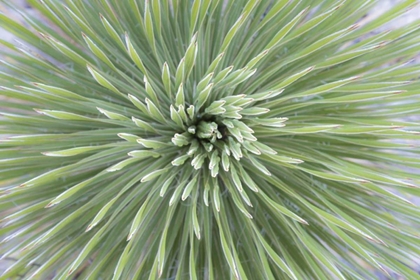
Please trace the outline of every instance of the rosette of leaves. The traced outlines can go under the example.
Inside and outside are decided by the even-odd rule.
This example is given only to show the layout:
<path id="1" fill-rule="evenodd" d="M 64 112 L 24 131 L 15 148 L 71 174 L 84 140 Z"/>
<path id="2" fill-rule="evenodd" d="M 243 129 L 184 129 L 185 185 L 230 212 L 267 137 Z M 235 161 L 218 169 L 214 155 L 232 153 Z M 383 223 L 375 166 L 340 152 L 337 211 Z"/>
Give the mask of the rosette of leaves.
<path id="1" fill-rule="evenodd" d="M 324 0 L 280 1 L 259 0 L 87 1 L 29 0 L 42 17 L 24 16 L 27 24 L 21 25 L 1 13 L 1 25 L 18 37 L 16 44 L 1 41 L 7 48 L 1 74 L 1 132 L 0 156 L 2 257 L 16 257 L 17 261 L 4 273 L 1 280 L 20 275 L 32 279 L 63 279 L 77 276 L 84 279 L 375 279 L 374 271 L 395 272 L 412 279 L 419 278 L 412 268 L 414 257 L 420 255 L 418 228 L 420 210 L 408 201 L 407 196 L 418 195 L 420 156 L 415 141 L 419 136 L 419 125 L 406 119 L 419 111 L 418 78 L 420 67 L 409 62 L 418 53 L 420 41 L 419 21 L 393 31 L 378 29 L 410 8 L 417 1 L 405 0 L 370 22 L 356 24 L 378 1 L 360 0 Z"/>

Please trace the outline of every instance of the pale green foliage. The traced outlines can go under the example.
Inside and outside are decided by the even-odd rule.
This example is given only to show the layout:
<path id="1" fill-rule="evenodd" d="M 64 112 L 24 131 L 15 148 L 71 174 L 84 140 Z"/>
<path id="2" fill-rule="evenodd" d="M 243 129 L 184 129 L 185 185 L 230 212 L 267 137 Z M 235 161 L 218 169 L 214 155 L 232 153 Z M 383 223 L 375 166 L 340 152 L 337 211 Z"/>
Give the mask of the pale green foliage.
<path id="1" fill-rule="evenodd" d="M 407 196 L 419 194 L 420 149 L 414 144 L 420 133 L 418 124 L 406 118 L 419 112 L 419 66 L 407 62 L 419 52 L 420 26 L 418 21 L 399 29 L 376 32 L 378 28 L 404 12 L 417 1 L 405 0 L 374 20 L 360 25 L 355 24 L 378 2 L 367 0 L 275 0 L 197 0 L 147 1 L 137 0 L 45 1 L 29 0 L 48 21 L 27 17 L 27 28 L 0 14 L 1 25 L 19 38 L 18 44 L 2 43 L 8 48 L 0 76 L 1 89 L 0 156 L 1 253 L 3 257 L 17 256 L 18 260 L 0 279 L 5 279 L 25 273 L 33 279 L 62 279 L 78 273 L 82 279 L 349 279 L 374 279 L 374 269 L 386 273 L 393 271 L 412 279 L 419 278 L 411 268 L 414 256 L 420 256 L 419 227 L 420 209 L 409 202 Z"/>

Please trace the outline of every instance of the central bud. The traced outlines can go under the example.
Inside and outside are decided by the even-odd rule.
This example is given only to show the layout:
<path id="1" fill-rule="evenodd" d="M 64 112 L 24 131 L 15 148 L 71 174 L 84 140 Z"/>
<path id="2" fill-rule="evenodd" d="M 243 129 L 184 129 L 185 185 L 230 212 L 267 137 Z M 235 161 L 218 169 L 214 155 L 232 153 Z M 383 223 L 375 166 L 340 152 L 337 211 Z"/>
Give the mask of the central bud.
<path id="1" fill-rule="evenodd" d="M 201 139 L 206 139 L 210 142 L 214 144 L 217 139 L 222 139 L 223 137 L 222 131 L 223 131 L 223 127 L 221 127 L 222 129 L 219 130 L 219 125 L 215 122 L 211 122 L 203 121 L 203 120 L 198 123 L 197 130 L 196 136 Z"/>
<path id="2" fill-rule="evenodd" d="M 254 98 L 248 97 L 244 94 L 218 97 L 216 92 L 212 96 L 215 100 L 210 101 L 208 91 L 204 99 L 200 93 L 195 104 L 186 104 L 182 85 L 176 96 L 176 103 L 170 106 L 170 115 L 177 131 L 170 141 L 176 146 L 180 147 L 179 156 L 172 161 L 172 165 L 180 166 L 188 162 L 196 171 L 204 166 L 208 166 L 212 176 L 216 177 L 219 172 L 219 167 L 228 172 L 232 166 L 231 164 L 239 161 L 244 157 L 248 158 L 254 164 L 260 166 L 251 154 L 260 155 L 263 151 L 269 154 L 277 153 L 267 146 L 258 142 L 251 127 L 259 126 L 278 127 L 283 126 L 284 118 L 265 119 L 261 116 L 267 113 L 269 109 L 249 105 L 276 94 L 271 92 L 258 95 Z"/>

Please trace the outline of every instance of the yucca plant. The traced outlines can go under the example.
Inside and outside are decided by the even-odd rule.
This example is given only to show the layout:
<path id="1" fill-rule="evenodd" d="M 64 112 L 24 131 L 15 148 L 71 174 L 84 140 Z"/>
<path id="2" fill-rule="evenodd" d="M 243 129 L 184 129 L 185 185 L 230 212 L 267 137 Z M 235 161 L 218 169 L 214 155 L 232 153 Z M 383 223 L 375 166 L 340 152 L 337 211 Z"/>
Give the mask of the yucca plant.
<path id="1" fill-rule="evenodd" d="M 175 0 L 171 1 L 115 0 L 29 0 L 29 4 L 40 13 L 35 17 L 22 13 L 26 23 L 22 25 L 1 14 L 1 26 L 17 36 L 16 44 L 2 41 L 4 54 L 1 69 L 0 165 L 1 257 L 17 259 L 0 279 L 63 279 L 68 278 L 93 279 L 376 279 L 377 271 L 387 274 L 397 273 L 409 279 L 420 279 L 413 268 L 420 251 L 419 232 L 420 209 L 408 200 L 418 194 L 420 158 L 418 144 L 419 124 L 407 118 L 419 113 L 419 65 L 409 62 L 420 50 L 420 26 L 418 21 L 402 28 L 383 31 L 382 26 L 407 11 L 417 1 L 405 0 L 371 21 L 357 23 L 380 1 L 366 0 L 231 0 Z"/>

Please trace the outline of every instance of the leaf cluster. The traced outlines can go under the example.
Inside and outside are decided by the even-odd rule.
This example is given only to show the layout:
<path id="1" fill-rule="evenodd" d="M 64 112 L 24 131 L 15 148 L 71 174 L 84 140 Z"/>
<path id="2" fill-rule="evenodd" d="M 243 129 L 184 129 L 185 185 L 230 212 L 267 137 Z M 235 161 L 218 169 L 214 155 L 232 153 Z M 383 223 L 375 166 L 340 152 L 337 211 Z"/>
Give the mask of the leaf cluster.
<path id="1" fill-rule="evenodd" d="M 420 254 L 419 231 L 420 209 L 409 201 L 410 196 L 419 196 L 420 173 L 419 124 L 409 118 L 419 113 L 419 65 L 411 63 L 411 58 L 419 53 L 420 25 L 418 21 L 398 29 L 382 31 L 381 27 L 406 12 L 417 1 L 403 0 L 374 20 L 361 24 L 357 22 L 379 1 L 369 0 L 237 0 L 233 1 L 207 0 L 139 1 L 99 0 L 84 1 L 28 0 L 43 18 L 24 14 L 25 26 L 0 13 L 0 25 L 19 38 L 15 45 L 0 39 L 5 57 L 0 74 L 0 214 L 1 257 L 18 256 L 18 260 L 0 278 L 7 279 L 25 273 L 32 279 L 64 279 L 76 275 L 85 279 L 374 279 L 376 269 L 385 274 L 396 272 L 414 280 L 419 277 L 410 267 Z"/>

